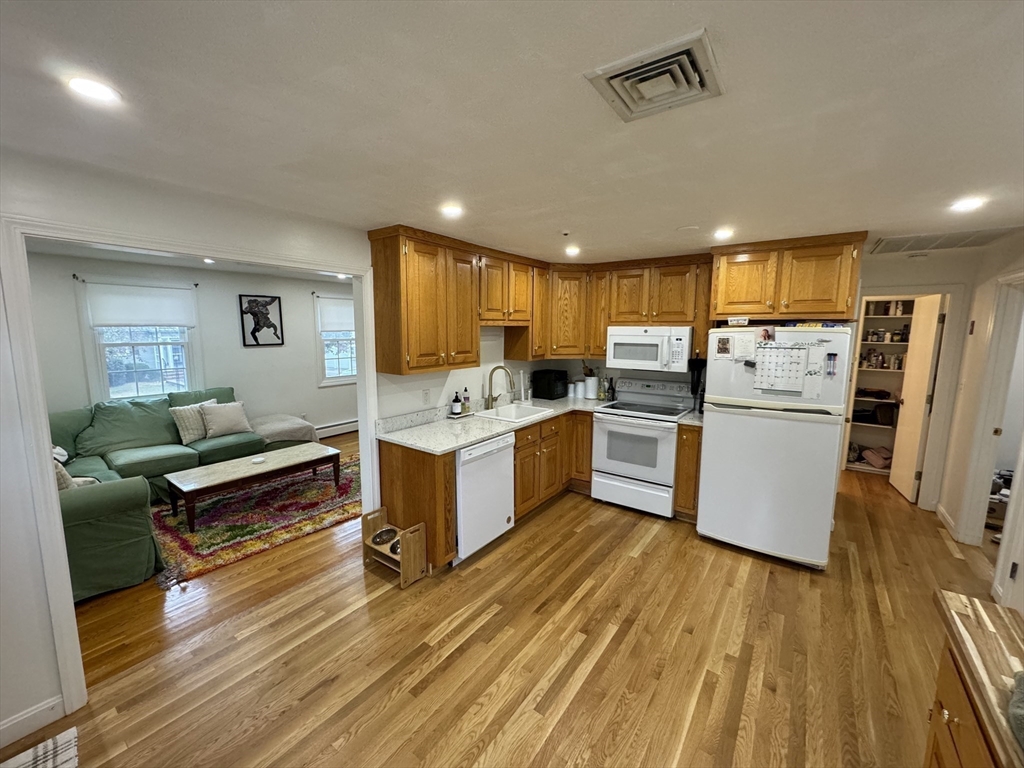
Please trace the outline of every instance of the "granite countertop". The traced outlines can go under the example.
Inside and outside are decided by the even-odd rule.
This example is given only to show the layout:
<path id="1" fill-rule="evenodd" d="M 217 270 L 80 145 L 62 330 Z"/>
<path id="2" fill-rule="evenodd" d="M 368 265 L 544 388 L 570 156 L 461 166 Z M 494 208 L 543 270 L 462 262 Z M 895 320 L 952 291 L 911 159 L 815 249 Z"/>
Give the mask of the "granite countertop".
<path id="1" fill-rule="evenodd" d="M 543 400 L 534 398 L 531 404 L 536 407 L 548 408 L 552 411 L 523 422 L 513 423 L 475 416 L 458 419 L 444 419 L 395 431 L 377 434 L 377 439 L 432 454 L 441 455 L 538 423 L 565 413 L 575 411 L 592 412 L 604 401 L 567 398 L 555 400 Z M 683 417 L 681 424 L 702 426 L 702 415 L 695 411 Z"/>
<path id="2" fill-rule="evenodd" d="M 946 628 L 950 646 L 982 725 L 1001 766 L 1024 766 L 1024 753 L 1010 729 L 1007 717 L 1009 699 L 1012 691 L 1014 672 L 1020 670 L 1024 656 L 1024 618 L 1014 610 L 990 602 L 939 589 L 934 595 Z"/>

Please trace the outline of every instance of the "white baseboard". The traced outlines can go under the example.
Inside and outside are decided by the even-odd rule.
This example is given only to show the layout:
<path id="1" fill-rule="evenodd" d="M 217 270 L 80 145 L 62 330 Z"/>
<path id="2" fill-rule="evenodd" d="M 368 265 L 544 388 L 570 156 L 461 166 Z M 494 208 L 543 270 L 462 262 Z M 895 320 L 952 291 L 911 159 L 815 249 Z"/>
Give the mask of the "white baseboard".
<path id="1" fill-rule="evenodd" d="M 994 581 L 991 589 L 990 593 L 995 599 L 996 603 L 1003 605 L 1003 590 L 1002 585 L 997 582 L 999 581 Z"/>
<path id="2" fill-rule="evenodd" d="M 951 536 L 956 537 L 956 526 L 942 505 L 938 503 L 936 510 L 937 515 L 940 520 L 944 524 Z"/>
<path id="3" fill-rule="evenodd" d="M 358 430 L 358 419 L 353 419 L 348 421 L 316 427 L 316 433 L 319 438 L 329 437 L 356 431 Z"/>
<path id="4" fill-rule="evenodd" d="M 0 747 L 4 747 L 36 731 L 65 716 L 62 696 L 56 696 L 8 718 L 0 722 Z"/>

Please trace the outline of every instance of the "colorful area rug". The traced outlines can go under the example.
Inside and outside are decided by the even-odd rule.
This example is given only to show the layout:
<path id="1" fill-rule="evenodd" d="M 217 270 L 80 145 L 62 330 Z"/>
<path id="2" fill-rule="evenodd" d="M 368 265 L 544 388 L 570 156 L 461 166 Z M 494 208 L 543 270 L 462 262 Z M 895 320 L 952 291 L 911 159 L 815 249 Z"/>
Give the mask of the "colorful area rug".
<path id="1" fill-rule="evenodd" d="M 333 473 L 329 468 L 320 470 L 316 478 L 306 471 L 221 497 L 214 497 L 196 504 L 196 533 L 188 532 L 185 511 L 179 506 L 179 517 L 173 517 L 168 504 L 156 505 L 152 511 L 155 530 L 168 569 L 159 578 L 164 587 L 192 578 L 324 528 L 358 517 L 361 512 L 361 495 L 358 457 L 342 457 L 341 482 L 336 492 L 333 483 Z"/>

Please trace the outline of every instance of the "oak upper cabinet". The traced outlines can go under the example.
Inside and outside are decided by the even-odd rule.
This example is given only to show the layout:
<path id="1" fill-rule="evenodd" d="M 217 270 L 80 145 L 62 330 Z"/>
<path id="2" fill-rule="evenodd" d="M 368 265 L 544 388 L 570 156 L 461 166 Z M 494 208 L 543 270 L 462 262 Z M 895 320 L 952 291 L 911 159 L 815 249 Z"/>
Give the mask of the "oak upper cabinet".
<path id="1" fill-rule="evenodd" d="M 860 253 L 867 235 L 866 231 L 742 245 L 719 246 L 712 249 L 714 260 L 711 319 L 722 319 L 731 316 L 747 316 L 761 318 L 818 319 L 840 320 L 856 318 L 856 296 L 859 285 Z"/>
<path id="2" fill-rule="evenodd" d="M 562 271 L 552 270 L 550 280 L 550 296 L 549 301 L 551 309 L 549 323 L 550 350 L 548 356 L 554 358 L 564 357 L 581 358 L 586 354 L 586 325 L 587 273 L 583 271 Z"/>
<path id="3" fill-rule="evenodd" d="M 677 433 L 674 509 L 677 517 L 696 523 L 702 427 L 687 425 L 679 425 Z"/>
<path id="4" fill-rule="evenodd" d="M 773 315 L 775 311 L 775 298 L 779 255 L 777 251 L 762 251 L 746 253 L 716 256 L 713 279 L 712 316 L 740 315 L 745 316 Z"/>
<path id="5" fill-rule="evenodd" d="M 371 239 L 371 255 L 375 278 L 374 293 L 375 337 L 378 372 L 403 375 L 455 367 L 478 366 L 480 358 L 478 307 L 479 285 L 478 261 L 473 254 L 398 234 Z"/>
<path id="6" fill-rule="evenodd" d="M 448 365 L 478 366 L 480 361 L 480 336 L 478 310 L 479 276 L 475 255 L 462 251 L 450 250 L 448 260 L 447 295 Z"/>
<path id="7" fill-rule="evenodd" d="M 528 323 L 532 320 L 534 291 L 533 276 L 533 267 L 515 262 L 508 262 L 508 282 L 509 290 L 507 319 L 509 322 Z"/>
<path id="8" fill-rule="evenodd" d="M 481 257 L 480 264 L 479 320 L 484 324 L 503 324 L 508 316 L 509 278 L 508 261 L 491 257 Z"/>
<path id="9" fill-rule="evenodd" d="M 531 341 L 531 359 L 542 359 L 546 357 L 548 351 L 550 330 L 550 313 L 551 309 L 549 300 L 550 278 L 550 271 L 546 269 L 534 268 L 532 277 L 533 283 L 533 311 L 530 331 Z"/>
<path id="10" fill-rule="evenodd" d="M 590 272 L 588 280 L 587 302 L 586 341 L 586 347 L 585 352 L 587 357 L 605 357 L 607 353 L 607 331 L 609 320 L 609 299 L 610 273 L 606 271 Z"/>
<path id="11" fill-rule="evenodd" d="M 854 273 L 853 263 L 857 254 L 857 248 L 851 244 L 836 244 L 825 246 L 786 249 L 782 252 L 780 269 L 778 310 L 780 314 L 804 317 L 824 313 L 839 313 L 847 311 L 854 301 L 855 286 L 851 286 Z"/>
<path id="12" fill-rule="evenodd" d="M 650 286 L 650 319 L 653 323 L 676 324 L 693 324 L 696 319 L 697 282 L 701 264 L 655 267 L 651 269 Z"/>
<path id="13" fill-rule="evenodd" d="M 636 269 L 619 269 L 611 272 L 610 293 L 610 323 L 646 324 L 649 320 L 649 294 L 650 270 L 645 268 Z"/>
<path id="14" fill-rule="evenodd" d="M 445 248 L 408 239 L 405 248 L 406 276 L 408 281 L 406 314 L 408 339 L 407 366 L 411 370 L 445 366 L 448 347 L 446 291 L 448 268 L 448 252 Z"/>

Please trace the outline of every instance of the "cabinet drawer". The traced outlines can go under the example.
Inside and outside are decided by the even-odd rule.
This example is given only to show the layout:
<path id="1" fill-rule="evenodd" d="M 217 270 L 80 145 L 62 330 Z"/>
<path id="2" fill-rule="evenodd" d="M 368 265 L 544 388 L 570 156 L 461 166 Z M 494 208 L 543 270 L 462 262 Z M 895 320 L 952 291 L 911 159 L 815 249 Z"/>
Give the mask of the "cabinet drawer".
<path id="1" fill-rule="evenodd" d="M 527 445 L 540 443 L 541 425 L 538 424 L 515 431 L 515 447 L 518 448 Z"/>
<path id="2" fill-rule="evenodd" d="M 932 713 L 932 726 L 948 733 L 959 757 L 961 765 L 982 768 L 995 765 L 954 660 L 947 647 L 942 654 L 939 670 L 935 703 L 936 707 Z"/>
<path id="3" fill-rule="evenodd" d="M 541 430 L 541 439 L 542 439 L 559 434 L 560 427 L 558 418 L 554 418 L 543 422 L 539 425 Z"/>

